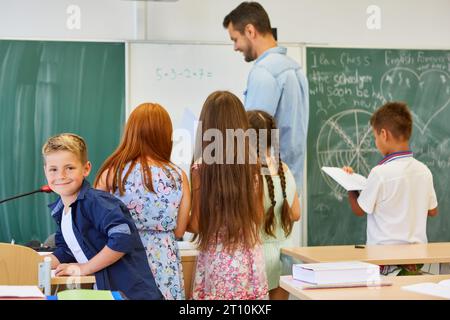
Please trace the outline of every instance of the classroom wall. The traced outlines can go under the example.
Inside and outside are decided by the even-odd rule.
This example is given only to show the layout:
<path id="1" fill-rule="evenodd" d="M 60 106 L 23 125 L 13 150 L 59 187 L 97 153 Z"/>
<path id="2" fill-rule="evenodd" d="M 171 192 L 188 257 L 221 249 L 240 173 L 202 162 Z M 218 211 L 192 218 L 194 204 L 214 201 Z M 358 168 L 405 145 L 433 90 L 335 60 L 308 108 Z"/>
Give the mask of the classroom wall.
<path id="1" fill-rule="evenodd" d="M 135 38 L 136 32 L 136 14 L 139 4 L 134 1 L 110 0 L 0 0 L 0 38 L 17 39 L 28 39 L 87 40 L 118 40 Z M 69 9 L 72 4 L 80 8 L 80 28 L 69 29 L 66 24 L 75 13 Z"/>
<path id="2" fill-rule="evenodd" d="M 231 0 L 179 0 L 174 2 L 148 1 L 110 0 L 0 0 L 0 38 L 14 38 L 118 40 L 133 40 L 140 39 L 170 41 L 208 41 L 229 42 L 228 36 L 221 24 L 223 17 L 241 1 Z M 279 41 L 287 42 L 327 43 L 354 46 L 372 46 L 422 48 L 450 48 L 450 20 L 448 16 L 450 9 L 450 0 L 338 0 L 260 0 L 270 15 L 273 26 L 278 28 Z M 368 15 L 365 11 L 369 5 L 377 5 L 381 11 L 381 28 L 377 30 L 369 30 L 366 26 Z M 68 15 L 66 11 L 71 4 L 79 6 L 81 13 L 81 29 L 69 30 L 66 26 Z"/>
<path id="3" fill-rule="evenodd" d="M 241 0 L 180 0 L 173 2 L 164 2 L 117 0 L 0 0 L 0 39 L 46 39 L 69 40 L 144 40 L 170 42 L 213 42 L 230 43 L 227 33 L 221 25 L 224 16 L 241 2 Z M 264 0 L 259 0 L 269 13 L 273 27 L 278 28 L 278 37 L 281 42 L 291 42 L 351 46 L 424 48 L 450 48 L 450 20 L 448 16 L 450 9 L 450 0 Z M 381 28 L 377 30 L 369 30 L 365 24 L 369 16 L 366 12 L 369 5 L 377 5 L 381 11 Z M 67 23 L 72 14 L 66 11 L 72 4 L 80 8 L 80 29 L 68 29 Z"/>
<path id="4" fill-rule="evenodd" d="M 450 0 L 395 0 L 341 0 L 337 1 L 329 0 L 261 0 L 260 2 L 269 13 L 273 27 L 277 27 L 279 40 L 285 42 L 329 43 L 349 45 L 389 46 L 420 47 L 450 47 L 450 38 L 448 34 L 450 27 L 450 20 L 448 16 L 450 9 Z M 242 1 L 202 0 L 180 0 L 174 4 L 148 2 L 148 35 L 150 39 L 169 40 L 193 40 L 206 41 L 229 40 L 221 25 L 224 16 Z M 367 15 L 366 10 L 369 5 L 378 5 L 381 10 L 381 30 L 368 30 L 366 26 Z"/>

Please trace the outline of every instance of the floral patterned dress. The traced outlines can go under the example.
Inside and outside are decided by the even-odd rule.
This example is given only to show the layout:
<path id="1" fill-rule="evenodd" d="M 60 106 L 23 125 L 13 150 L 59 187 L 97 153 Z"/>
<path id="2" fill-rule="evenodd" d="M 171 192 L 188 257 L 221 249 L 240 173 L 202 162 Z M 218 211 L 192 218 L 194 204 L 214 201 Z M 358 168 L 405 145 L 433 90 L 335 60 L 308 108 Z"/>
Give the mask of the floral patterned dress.
<path id="1" fill-rule="evenodd" d="M 128 177 L 125 186 L 125 194 L 121 197 L 117 191 L 114 195 L 126 204 L 136 225 L 145 248 L 150 266 L 156 282 L 161 292 L 166 299 L 171 300 L 175 299 L 180 300 L 185 299 L 182 266 L 177 242 L 173 231 L 176 227 L 178 211 L 182 196 L 182 177 L 181 170 L 176 171 L 169 167 L 162 168 L 155 166 L 150 166 L 155 193 L 148 192 L 143 184 L 141 165 L 137 163 Z M 127 172 L 130 164 L 127 164 L 123 172 Z M 168 177 L 164 171 L 168 171 L 173 178 Z"/>
<path id="2" fill-rule="evenodd" d="M 193 299 L 198 300 L 247 300 L 266 299 L 268 292 L 268 288 L 262 246 L 258 245 L 250 249 L 245 249 L 242 245 L 232 252 L 226 252 L 220 242 L 220 234 L 219 236 L 219 244 L 215 246 L 211 245 L 207 250 L 199 253 L 193 289 Z"/>

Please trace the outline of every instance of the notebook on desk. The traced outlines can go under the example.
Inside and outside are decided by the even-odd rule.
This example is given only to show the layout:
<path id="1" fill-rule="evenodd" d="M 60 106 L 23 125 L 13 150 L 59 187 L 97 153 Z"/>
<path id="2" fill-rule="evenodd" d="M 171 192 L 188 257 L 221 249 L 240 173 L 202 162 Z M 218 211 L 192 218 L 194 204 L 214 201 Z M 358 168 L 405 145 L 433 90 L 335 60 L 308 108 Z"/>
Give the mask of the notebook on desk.
<path id="1" fill-rule="evenodd" d="M 57 299 L 60 300 L 125 300 L 124 296 L 120 292 L 116 291 L 103 290 L 81 289 L 76 289 L 72 290 L 68 290 L 62 291 L 57 294 Z"/>
<path id="2" fill-rule="evenodd" d="M 402 289 L 419 293 L 424 294 L 435 296 L 443 298 L 450 299 L 450 281 L 449 279 L 443 280 L 437 283 L 427 282 L 419 283 L 406 286 L 403 286 Z"/>

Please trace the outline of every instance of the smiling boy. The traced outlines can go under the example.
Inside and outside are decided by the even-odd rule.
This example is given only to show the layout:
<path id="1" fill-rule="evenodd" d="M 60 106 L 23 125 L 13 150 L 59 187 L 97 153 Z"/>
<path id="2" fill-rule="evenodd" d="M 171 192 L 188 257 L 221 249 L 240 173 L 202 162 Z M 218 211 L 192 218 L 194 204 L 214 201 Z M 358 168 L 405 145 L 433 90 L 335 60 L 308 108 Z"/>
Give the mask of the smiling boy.
<path id="1" fill-rule="evenodd" d="M 57 201 L 50 205 L 51 213 L 57 224 L 57 229 L 55 237 L 56 249 L 52 255 L 52 268 L 56 268 L 56 275 L 85 275 L 94 274 L 96 278 L 96 287 L 100 289 L 118 291 L 123 292 L 128 299 L 163 299 L 157 287 L 149 267 L 143 246 L 128 210 L 122 202 L 108 193 L 91 188 L 89 183 L 85 179 L 90 173 L 91 165 L 87 158 L 87 148 L 85 142 L 80 136 L 68 132 L 51 137 L 44 145 L 42 151 L 44 159 L 44 169 L 48 184 L 52 190 L 60 196 Z"/>

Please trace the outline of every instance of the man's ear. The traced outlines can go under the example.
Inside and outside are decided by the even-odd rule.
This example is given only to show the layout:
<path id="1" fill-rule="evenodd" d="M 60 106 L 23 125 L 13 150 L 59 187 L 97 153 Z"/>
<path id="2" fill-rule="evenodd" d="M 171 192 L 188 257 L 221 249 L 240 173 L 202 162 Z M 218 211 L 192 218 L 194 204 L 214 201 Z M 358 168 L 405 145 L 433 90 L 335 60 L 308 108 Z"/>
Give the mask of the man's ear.
<path id="1" fill-rule="evenodd" d="M 255 38 L 256 34 L 256 28 L 251 24 L 247 24 L 244 29 L 244 33 L 248 38 L 253 39 Z"/>

